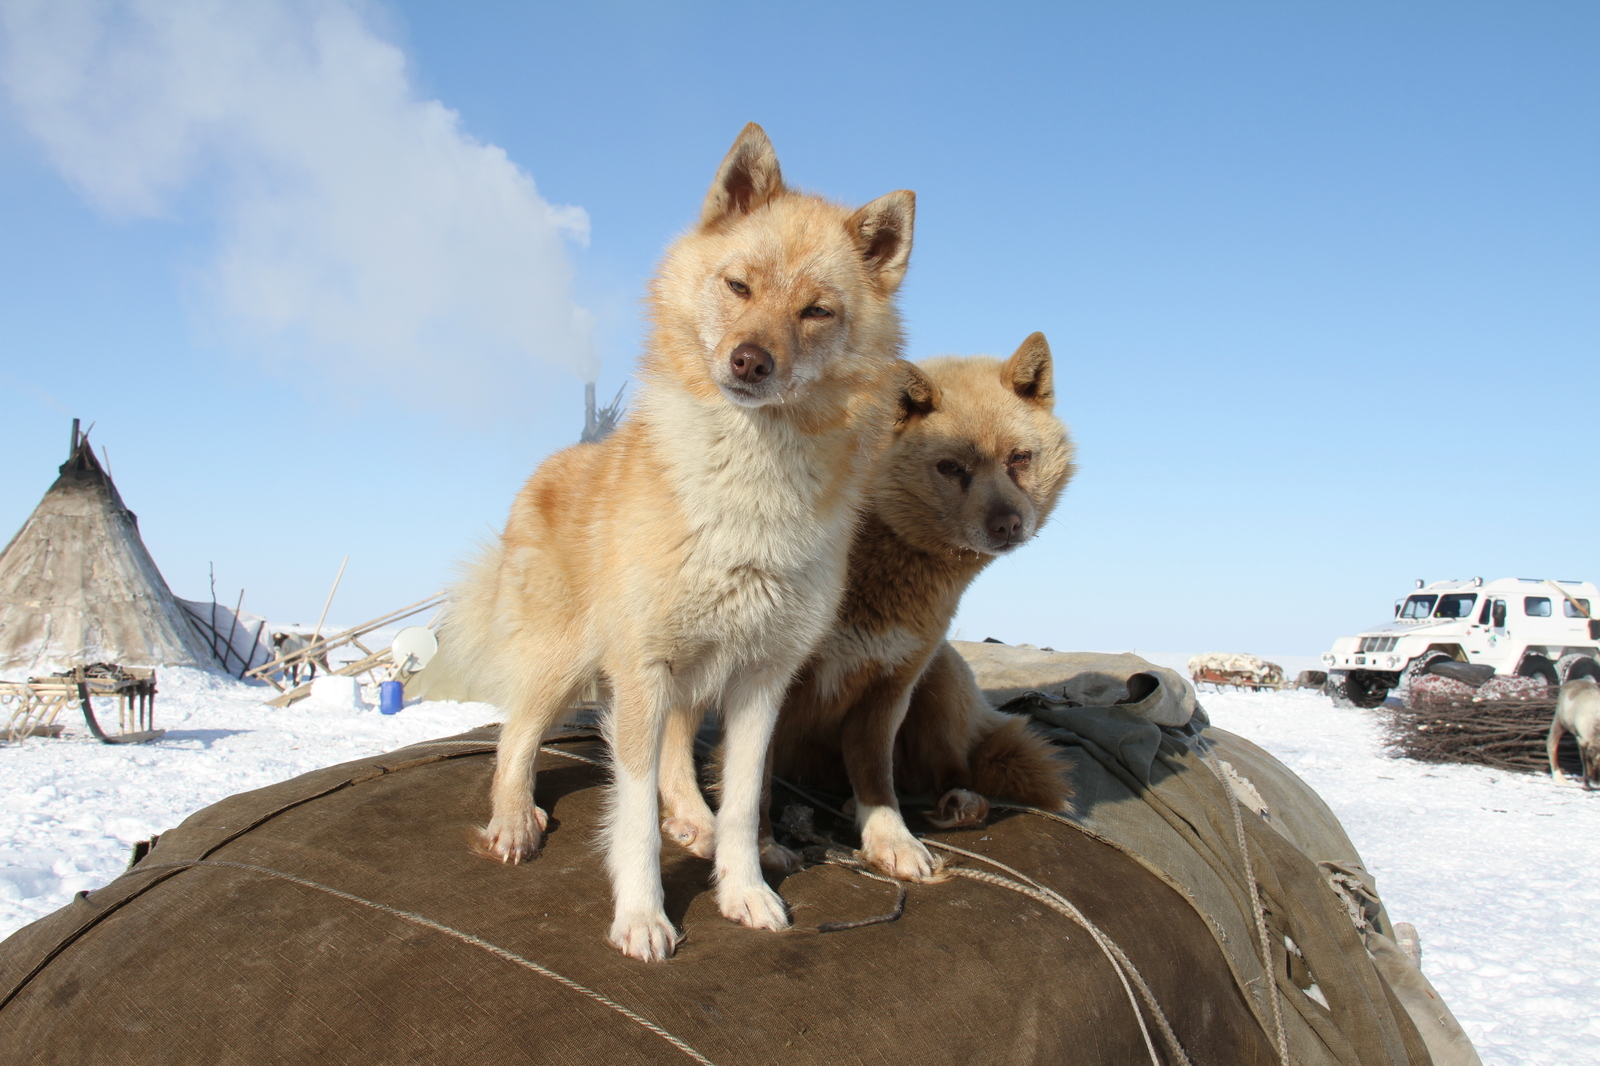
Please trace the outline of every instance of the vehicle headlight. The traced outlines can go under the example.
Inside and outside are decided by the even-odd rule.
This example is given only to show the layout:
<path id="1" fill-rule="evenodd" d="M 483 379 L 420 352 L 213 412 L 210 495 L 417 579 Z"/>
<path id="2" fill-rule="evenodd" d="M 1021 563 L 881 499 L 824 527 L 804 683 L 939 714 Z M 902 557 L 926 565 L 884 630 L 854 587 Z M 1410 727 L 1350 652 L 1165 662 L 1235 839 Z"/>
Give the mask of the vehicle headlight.
<path id="1" fill-rule="evenodd" d="M 1394 667 L 1399 663 L 1399 656 L 1392 655 L 1387 658 L 1386 662 L 1389 667 Z"/>
<path id="2" fill-rule="evenodd" d="M 1323 653 L 1320 660 L 1327 666 L 1333 666 L 1337 661 L 1336 656 L 1332 653 Z"/>

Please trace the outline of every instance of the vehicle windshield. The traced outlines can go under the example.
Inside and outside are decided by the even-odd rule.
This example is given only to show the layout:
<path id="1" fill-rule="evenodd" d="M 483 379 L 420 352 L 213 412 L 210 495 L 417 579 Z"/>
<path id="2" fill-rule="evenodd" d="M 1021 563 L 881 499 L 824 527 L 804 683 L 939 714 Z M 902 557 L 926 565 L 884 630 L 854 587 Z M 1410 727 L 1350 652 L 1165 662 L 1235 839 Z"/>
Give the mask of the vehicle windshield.
<path id="1" fill-rule="evenodd" d="M 1434 595 L 1415 595 L 1408 597 L 1400 614 L 1401 619 L 1425 619 L 1430 616 L 1437 601 L 1438 597 Z"/>
<path id="2" fill-rule="evenodd" d="M 1473 607 L 1477 598 L 1477 594 L 1448 594 L 1440 596 L 1437 608 L 1433 613 L 1433 617 L 1458 619 L 1470 616 Z"/>

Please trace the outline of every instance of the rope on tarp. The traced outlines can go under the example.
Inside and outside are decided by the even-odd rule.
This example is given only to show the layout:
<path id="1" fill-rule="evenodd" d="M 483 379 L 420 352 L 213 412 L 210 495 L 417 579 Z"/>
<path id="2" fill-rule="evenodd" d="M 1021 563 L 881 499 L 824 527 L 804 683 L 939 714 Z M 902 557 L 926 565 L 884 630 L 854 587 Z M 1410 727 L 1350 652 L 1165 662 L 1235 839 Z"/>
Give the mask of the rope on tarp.
<path id="1" fill-rule="evenodd" d="M 1037 901 L 1064 915 L 1087 931 L 1111 964 L 1121 983 L 1132 1007 L 1152 1063 L 1162 1066 L 1139 1004 L 1141 998 L 1153 1017 L 1174 1058 L 1184 1066 L 1190 1066 L 1191 1062 L 1154 995 L 1136 967 L 1119 946 L 1073 904 L 1058 892 L 998 860 L 942 842 L 923 837 L 918 839 L 931 846 L 987 864 L 1013 876 L 1016 880 L 987 872 L 956 866 L 945 866 L 943 873 L 1004 887 Z"/>
<path id="2" fill-rule="evenodd" d="M 627 1007 L 580 983 L 540 964 L 473 935 L 415 913 L 390 906 L 286 872 L 250 864 L 219 860 L 190 860 L 179 862 L 139 866 L 134 873 L 199 866 L 228 868 L 248 871 L 286 881 L 364 906 L 447 936 L 539 974 L 589 998 L 656 1035 L 702 1066 L 716 1066 L 713 1062 L 685 1041 Z"/>
<path id="3" fill-rule="evenodd" d="M 1263 971 L 1267 978 L 1267 992 L 1275 1029 L 1276 1049 L 1282 1066 L 1290 1066 L 1287 1034 L 1282 1009 L 1281 996 L 1275 980 L 1270 937 L 1258 883 L 1255 876 L 1240 805 L 1234 789 L 1210 745 L 1200 747 L 1202 761 L 1218 779 L 1230 805 L 1262 958 Z"/>
<path id="4" fill-rule="evenodd" d="M 1148 984 L 1122 949 L 1063 895 L 1007 865 L 983 855 L 921 836 L 922 843 L 988 864 L 1013 875 L 1018 881 L 989 872 L 942 865 L 939 878 L 957 876 L 1009 889 L 1055 910 L 1086 930 L 1114 968 L 1134 1013 L 1153 1066 L 1163 1066 L 1140 1006 L 1141 998 L 1155 1020 L 1163 1039 L 1179 1064 L 1190 1066 L 1191 1062 Z M 819 858 L 822 863 L 841 866 L 863 876 L 896 886 L 899 891 L 895 907 L 887 914 L 851 922 L 825 923 L 817 928 L 819 932 L 835 932 L 896 921 L 902 915 L 906 898 L 905 884 L 869 871 L 863 864 L 842 854 L 831 854 L 836 848 L 826 849 L 831 853 Z M 849 820 L 849 816 L 803 788 L 774 775 L 773 781 L 835 815 Z M 539 750 L 601 767 L 604 761 L 546 745 Z M 1274 1005 L 1281 1046 L 1286 1046 L 1282 1021 Z M 816 836 L 815 843 L 834 844 L 831 840 Z M 1284 1066 L 1289 1064 L 1285 1053 Z"/>
<path id="5" fill-rule="evenodd" d="M 543 745 L 538 750 L 543 753 L 562 756 L 600 768 L 605 768 L 609 765 L 603 760 L 584 755 L 547 745 Z"/>

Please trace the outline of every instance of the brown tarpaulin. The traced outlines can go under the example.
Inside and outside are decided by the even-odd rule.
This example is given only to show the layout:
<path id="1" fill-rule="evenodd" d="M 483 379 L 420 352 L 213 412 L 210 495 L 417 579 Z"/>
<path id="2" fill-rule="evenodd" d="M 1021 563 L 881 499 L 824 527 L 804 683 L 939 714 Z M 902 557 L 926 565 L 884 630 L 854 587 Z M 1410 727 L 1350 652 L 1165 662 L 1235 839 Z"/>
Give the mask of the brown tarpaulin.
<path id="1" fill-rule="evenodd" d="M 566 738 L 541 757 L 538 800 L 556 819 L 545 853 L 523 867 L 488 863 L 466 848 L 470 825 L 486 820 L 495 730 L 487 728 L 234 795 L 173 828 L 129 873 L 0 943 L 0 1061 L 24 1063 L 570 1063 L 709 1061 L 713 1063 L 1148 1063 L 1141 1015 L 1163 1063 L 1174 1063 L 1148 1007 L 1137 1008 L 1094 938 L 1040 897 L 964 877 L 909 887 L 899 919 L 825 933 L 818 930 L 893 913 L 899 888 L 831 863 L 813 865 L 778 885 L 795 914 L 790 933 L 751 932 L 718 917 L 708 862 L 666 848 L 667 911 L 689 937 L 668 964 L 640 965 L 602 943 L 612 910 L 594 837 L 605 781 L 598 742 Z M 1264 977 L 1229 858 L 1232 837 L 1224 786 L 1165 730 L 1144 784 L 1088 737 L 1073 751 L 1083 809 L 1072 822 L 1002 811 L 988 828 L 933 833 L 913 814 L 911 829 L 1002 863 L 1060 894 L 1126 952 L 1192 1063 L 1250 1066 L 1277 1062 Z M 1428 1058 L 1304 847 L 1348 848 L 1326 808 L 1309 805 L 1305 820 L 1275 829 L 1250 814 L 1251 848 L 1275 943 L 1274 968 L 1294 1064 L 1425 1065 Z M 1305 786 L 1267 755 L 1217 729 L 1205 732 L 1280 804 Z M 1291 927 L 1333 1011 L 1294 987 L 1281 936 Z M 1107 715 L 1079 716 L 1082 730 L 1101 728 Z M 1165 870 L 1130 841 L 1172 858 Z M 819 814 L 821 829 L 843 839 L 843 829 Z M 958 859 L 988 877 L 996 869 Z"/>

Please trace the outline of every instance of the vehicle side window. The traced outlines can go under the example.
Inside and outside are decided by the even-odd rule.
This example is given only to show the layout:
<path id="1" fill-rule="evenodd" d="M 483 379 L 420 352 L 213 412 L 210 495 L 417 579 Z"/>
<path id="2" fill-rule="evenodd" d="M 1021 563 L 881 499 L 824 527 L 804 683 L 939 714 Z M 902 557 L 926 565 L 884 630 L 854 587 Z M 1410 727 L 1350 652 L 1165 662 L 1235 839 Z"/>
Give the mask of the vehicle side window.
<path id="1" fill-rule="evenodd" d="M 1492 615 L 1492 623 L 1495 628 L 1504 628 L 1507 620 L 1507 605 L 1506 601 L 1497 599 L 1494 603 Z"/>
<path id="2" fill-rule="evenodd" d="M 1563 604 L 1565 616 L 1571 618 L 1593 617 L 1590 601 L 1586 598 L 1576 600 L 1576 604 L 1571 600 L 1565 600 Z"/>
<path id="3" fill-rule="evenodd" d="M 1441 596 L 1434 617 L 1456 619 L 1469 617 L 1473 606 L 1477 598 L 1476 594 L 1453 594 Z"/>
<path id="4" fill-rule="evenodd" d="M 1430 616 L 1437 599 L 1435 595 L 1414 595 L 1407 599 L 1400 616 L 1405 619 L 1425 619 Z"/>
<path id="5" fill-rule="evenodd" d="M 1491 609 L 1493 601 L 1489 598 L 1485 598 L 1483 605 L 1476 622 L 1480 625 L 1488 625 L 1490 619 Z"/>
<path id="6" fill-rule="evenodd" d="M 1546 597 L 1524 597 L 1524 614 L 1529 617 L 1552 617 L 1552 604 L 1550 599 Z"/>

